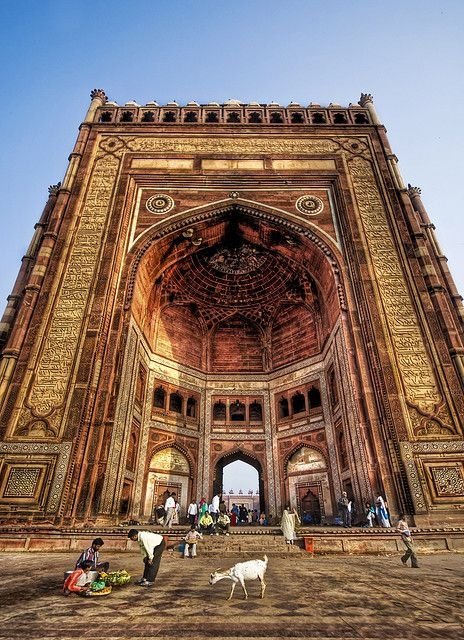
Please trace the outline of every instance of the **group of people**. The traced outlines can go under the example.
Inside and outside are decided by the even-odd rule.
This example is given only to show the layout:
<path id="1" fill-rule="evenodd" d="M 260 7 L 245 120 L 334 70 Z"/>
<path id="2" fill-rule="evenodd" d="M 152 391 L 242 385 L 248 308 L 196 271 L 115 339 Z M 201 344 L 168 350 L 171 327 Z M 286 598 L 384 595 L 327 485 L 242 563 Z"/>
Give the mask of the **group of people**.
<path id="1" fill-rule="evenodd" d="M 273 517 L 264 513 L 259 513 L 257 509 L 249 509 L 244 504 L 238 505 L 233 503 L 229 511 L 225 502 L 219 494 L 215 494 L 209 504 L 204 497 L 198 503 L 193 500 L 189 504 L 186 515 L 190 525 L 198 527 L 204 533 L 210 534 L 229 533 L 229 527 L 246 524 L 252 525 L 269 526 Z M 155 507 L 154 522 L 159 525 L 169 528 L 180 523 L 180 507 L 175 493 L 166 491 L 163 495 L 160 503 Z"/>
<path id="2" fill-rule="evenodd" d="M 100 562 L 99 552 L 104 543 L 101 538 L 95 538 L 90 547 L 82 552 L 76 561 L 74 570 L 67 575 L 63 587 L 63 594 L 68 595 L 75 593 L 84 595 L 89 591 L 91 582 L 95 580 L 101 572 L 109 572 L 109 562 Z M 219 509 L 222 502 L 217 495 L 219 502 L 213 500 L 218 506 L 218 511 L 213 512 L 215 516 L 200 502 L 200 509 L 188 515 L 192 516 L 190 529 L 184 539 L 184 558 L 190 557 L 195 558 L 197 554 L 197 544 L 204 534 L 221 533 L 229 536 L 230 518 L 227 512 Z M 142 578 L 138 584 L 143 587 L 153 587 L 159 569 L 162 555 L 166 547 L 166 542 L 163 536 L 151 531 L 140 531 L 132 528 L 128 533 L 128 539 L 138 543 L 142 555 L 144 567 Z M 401 514 L 396 528 L 405 547 L 405 552 L 401 559 L 402 564 L 406 566 L 409 559 L 413 568 L 419 568 L 413 539 L 405 516 Z M 293 544 L 296 537 L 296 527 L 300 520 L 296 510 L 287 506 L 282 513 L 281 528 L 287 544 Z M 376 517 L 391 526 L 384 499 L 380 495 L 376 502 L 376 508 L 381 511 Z M 373 513 L 369 504 L 369 513 Z M 343 498 L 348 496 L 344 493 Z"/>
<path id="3" fill-rule="evenodd" d="M 66 596 L 72 593 L 86 594 L 89 591 L 91 582 L 95 580 L 100 572 L 109 572 L 109 562 L 100 562 L 99 552 L 104 543 L 102 538 L 95 538 L 92 543 L 91 546 L 84 550 L 80 555 L 77 560 L 73 571 L 68 573 L 63 586 L 63 591 Z"/>
<path id="4" fill-rule="evenodd" d="M 356 511 L 354 499 L 349 497 L 346 491 L 343 491 L 338 503 L 338 509 L 341 523 L 345 528 L 349 528 L 356 524 L 365 527 L 373 527 L 377 525 L 386 528 L 391 528 L 391 521 L 387 503 L 381 495 L 377 497 L 374 504 L 366 502 L 364 507 L 364 511 L 360 519 Z"/>

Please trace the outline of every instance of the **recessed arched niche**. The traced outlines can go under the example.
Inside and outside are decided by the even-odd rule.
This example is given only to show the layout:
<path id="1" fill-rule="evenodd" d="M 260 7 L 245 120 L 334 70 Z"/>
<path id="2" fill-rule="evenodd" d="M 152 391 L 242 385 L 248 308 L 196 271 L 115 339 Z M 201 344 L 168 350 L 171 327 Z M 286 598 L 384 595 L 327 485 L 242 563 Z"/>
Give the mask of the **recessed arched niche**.
<path id="1" fill-rule="evenodd" d="M 176 363 L 207 373 L 266 373 L 319 355 L 340 313 L 338 295 L 331 264 L 318 245 L 303 234 L 289 235 L 276 219 L 267 218 L 234 205 L 228 210 L 211 214 L 208 220 L 176 231 L 151 244 L 147 244 L 135 275 L 131 300 L 132 315 L 153 352 Z"/>

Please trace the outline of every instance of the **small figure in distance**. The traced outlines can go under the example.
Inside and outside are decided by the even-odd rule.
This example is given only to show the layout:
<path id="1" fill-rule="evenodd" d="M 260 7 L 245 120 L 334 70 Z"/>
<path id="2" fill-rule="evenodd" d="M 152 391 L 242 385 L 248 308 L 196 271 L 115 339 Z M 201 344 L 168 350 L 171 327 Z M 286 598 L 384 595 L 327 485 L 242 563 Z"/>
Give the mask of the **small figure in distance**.
<path id="1" fill-rule="evenodd" d="M 347 491 L 343 491 L 341 496 L 338 502 L 338 506 L 344 527 L 347 528 L 351 527 L 351 511 L 349 508 L 349 504 L 350 502 L 347 495 Z"/>
<path id="2" fill-rule="evenodd" d="M 206 512 L 200 517 L 199 521 L 199 525 L 201 533 L 210 535 L 214 533 L 214 524 L 213 519 L 210 513 Z"/>
<path id="3" fill-rule="evenodd" d="M 216 524 L 216 528 L 218 532 L 224 534 L 228 537 L 230 535 L 229 531 L 230 527 L 230 517 L 226 514 L 228 513 L 220 513 Z"/>
<path id="4" fill-rule="evenodd" d="M 171 528 L 172 526 L 174 516 L 176 508 L 176 495 L 173 491 L 166 500 L 164 509 L 166 513 L 164 523 L 165 528 Z"/>
<path id="5" fill-rule="evenodd" d="M 404 514 L 400 514 L 399 519 L 397 526 L 397 531 L 400 533 L 402 541 L 406 549 L 405 554 L 401 558 L 402 564 L 407 567 L 407 562 L 410 557 L 411 561 L 411 568 L 419 568 L 416 554 L 415 549 L 412 538 L 411 533 Z"/>
<path id="6" fill-rule="evenodd" d="M 198 514 L 198 506 L 192 497 L 192 500 L 189 505 L 187 512 L 188 517 L 190 526 L 193 527 L 197 518 Z"/>
<path id="7" fill-rule="evenodd" d="M 296 537 L 295 528 L 296 530 L 296 521 L 301 522 L 295 509 L 290 510 L 290 506 L 287 506 L 284 510 L 282 517 L 281 524 L 281 528 L 287 544 L 293 544 Z"/>
<path id="8" fill-rule="evenodd" d="M 367 527 L 371 528 L 374 526 L 375 516 L 375 510 L 373 506 L 368 502 L 366 502 L 365 507 L 365 517 L 366 521 L 364 526 Z"/>
<path id="9" fill-rule="evenodd" d="M 391 526 L 389 519 L 388 514 L 386 503 L 382 496 L 380 494 L 376 500 L 376 511 L 377 519 L 381 527 L 388 528 Z"/>

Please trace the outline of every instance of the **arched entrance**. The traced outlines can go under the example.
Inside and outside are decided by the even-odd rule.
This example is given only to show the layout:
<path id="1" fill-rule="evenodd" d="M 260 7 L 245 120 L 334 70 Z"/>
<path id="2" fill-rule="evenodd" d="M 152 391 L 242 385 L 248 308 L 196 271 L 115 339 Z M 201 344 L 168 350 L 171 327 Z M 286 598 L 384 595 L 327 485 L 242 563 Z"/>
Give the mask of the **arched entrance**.
<path id="1" fill-rule="evenodd" d="M 265 498 L 264 493 L 264 482 L 262 466 L 259 461 L 241 451 L 236 451 L 233 453 L 222 457 L 216 464 L 214 472 L 213 489 L 213 493 L 223 494 L 224 488 L 224 468 L 230 464 L 237 461 L 241 461 L 251 466 L 257 471 L 258 475 L 259 505 L 259 512 L 266 512 Z"/>
<path id="2" fill-rule="evenodd" d="M 362 465 L 367 456 L 348 451 L 349 467 L 343 469 L 337 456 L 328 455 L 337 449 L 336 433 L 343 433 L 358 420 L 353 411 L 352 377 L 347 376 L 346 340 L 341 319 L 340 285 L 335 254 L 309 230 L 286 222 L 268 211 L 256 211 L 236 202 L 226 208 L 187 217 L 181 224 L 164 229 L 160 235 L 146 233 L 134 257 L 135 265 L 128 275 L 126 306 L 130 339 L 126 347 L 124 371 L 145 370 L 146 396 L 138 399 L 140 407 L 145 406 L 140 443 L 170 442 L 189 453 L 191 480 L 197 501 L 223 490 L 223 467 L 237 459 L 256 467 L 259 477 L 260 510 L 279 517 L 292 491 L 295 503 L 312 501 L 312 517 L 323 520 L 333 513 L 330 495 L 338 495 L 344 482 L 352 481 L 358 501 L 366 492 L 366 470 Z M 304 441 L 316 443 L 325 454 L 324 478 L 309 487 L 294 485 L 295 472 L 287 482 L 285 463 L 288 452 Z M 147 516 L 158 497 L 155 485 L 161 472 L 170 471 L 146 463 L 150 445 L 142 445 L 134 481 L 134 509 L 138 509 L 137 488 L 149 478 L 142 513 Z M 117 424 L 124 424 L 127 403 L 122 399 Z M 329 398 L 327 380 L 329 372 L 333 373 L 330 379 L 333 399 Z M 355 438 L 346 438 L 351 447 L 361 445 Z M 317 513 L 316 499 L 320 504 L 320 517 Z"/>
<path id="3" fill-rule="evenodd" d="M 330 521 L 333 514 L 330 475 L 326 460 L 322 453 L 316 449 L 302 445 L 288 458 L 287 465 L 288 493 L 290 505 L 297 508 L 302 522 L 306 524 L 317 525 Z"/>
<path id="4" fill-rule="evenodd" d="M 149 469 L 147 479 L 144 513 L 145 517 L 152 517 L 156 506 L 164 504 L 167 497 L 168 493 L 175 493 L 181 509 L 181 515 L 185 514 L 190 496 L 189 495 L 189 486 L 190 466 L 188 460 L 184 454 L 175 448 L 168 447 L 154 454 L 149 464 Z"/>

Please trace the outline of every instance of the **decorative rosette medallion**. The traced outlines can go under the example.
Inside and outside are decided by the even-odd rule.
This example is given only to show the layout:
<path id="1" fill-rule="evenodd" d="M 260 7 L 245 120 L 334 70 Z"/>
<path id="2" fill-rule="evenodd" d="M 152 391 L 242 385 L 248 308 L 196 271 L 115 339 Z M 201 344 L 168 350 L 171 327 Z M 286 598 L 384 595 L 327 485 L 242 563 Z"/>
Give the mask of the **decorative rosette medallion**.
<path id="1" fill-rule="evenodd" d="M 146 205 L 147 210 L 152 213 L 158 215 L 166 213 L 170 211 L 174 206 L 174 201 L 169 195 L 163 194 L 157 194 L 152 196 L 147 200 Z"/>
<path id="2" fill-rule="evenodd" d="M 309 195 L 304 195 L 299 198 L 296 202 L 296 209 L 300 212 L 306 215 L 316 215 L 322 212 L 324 205 L 321 199 L 315 196 Z"/>

